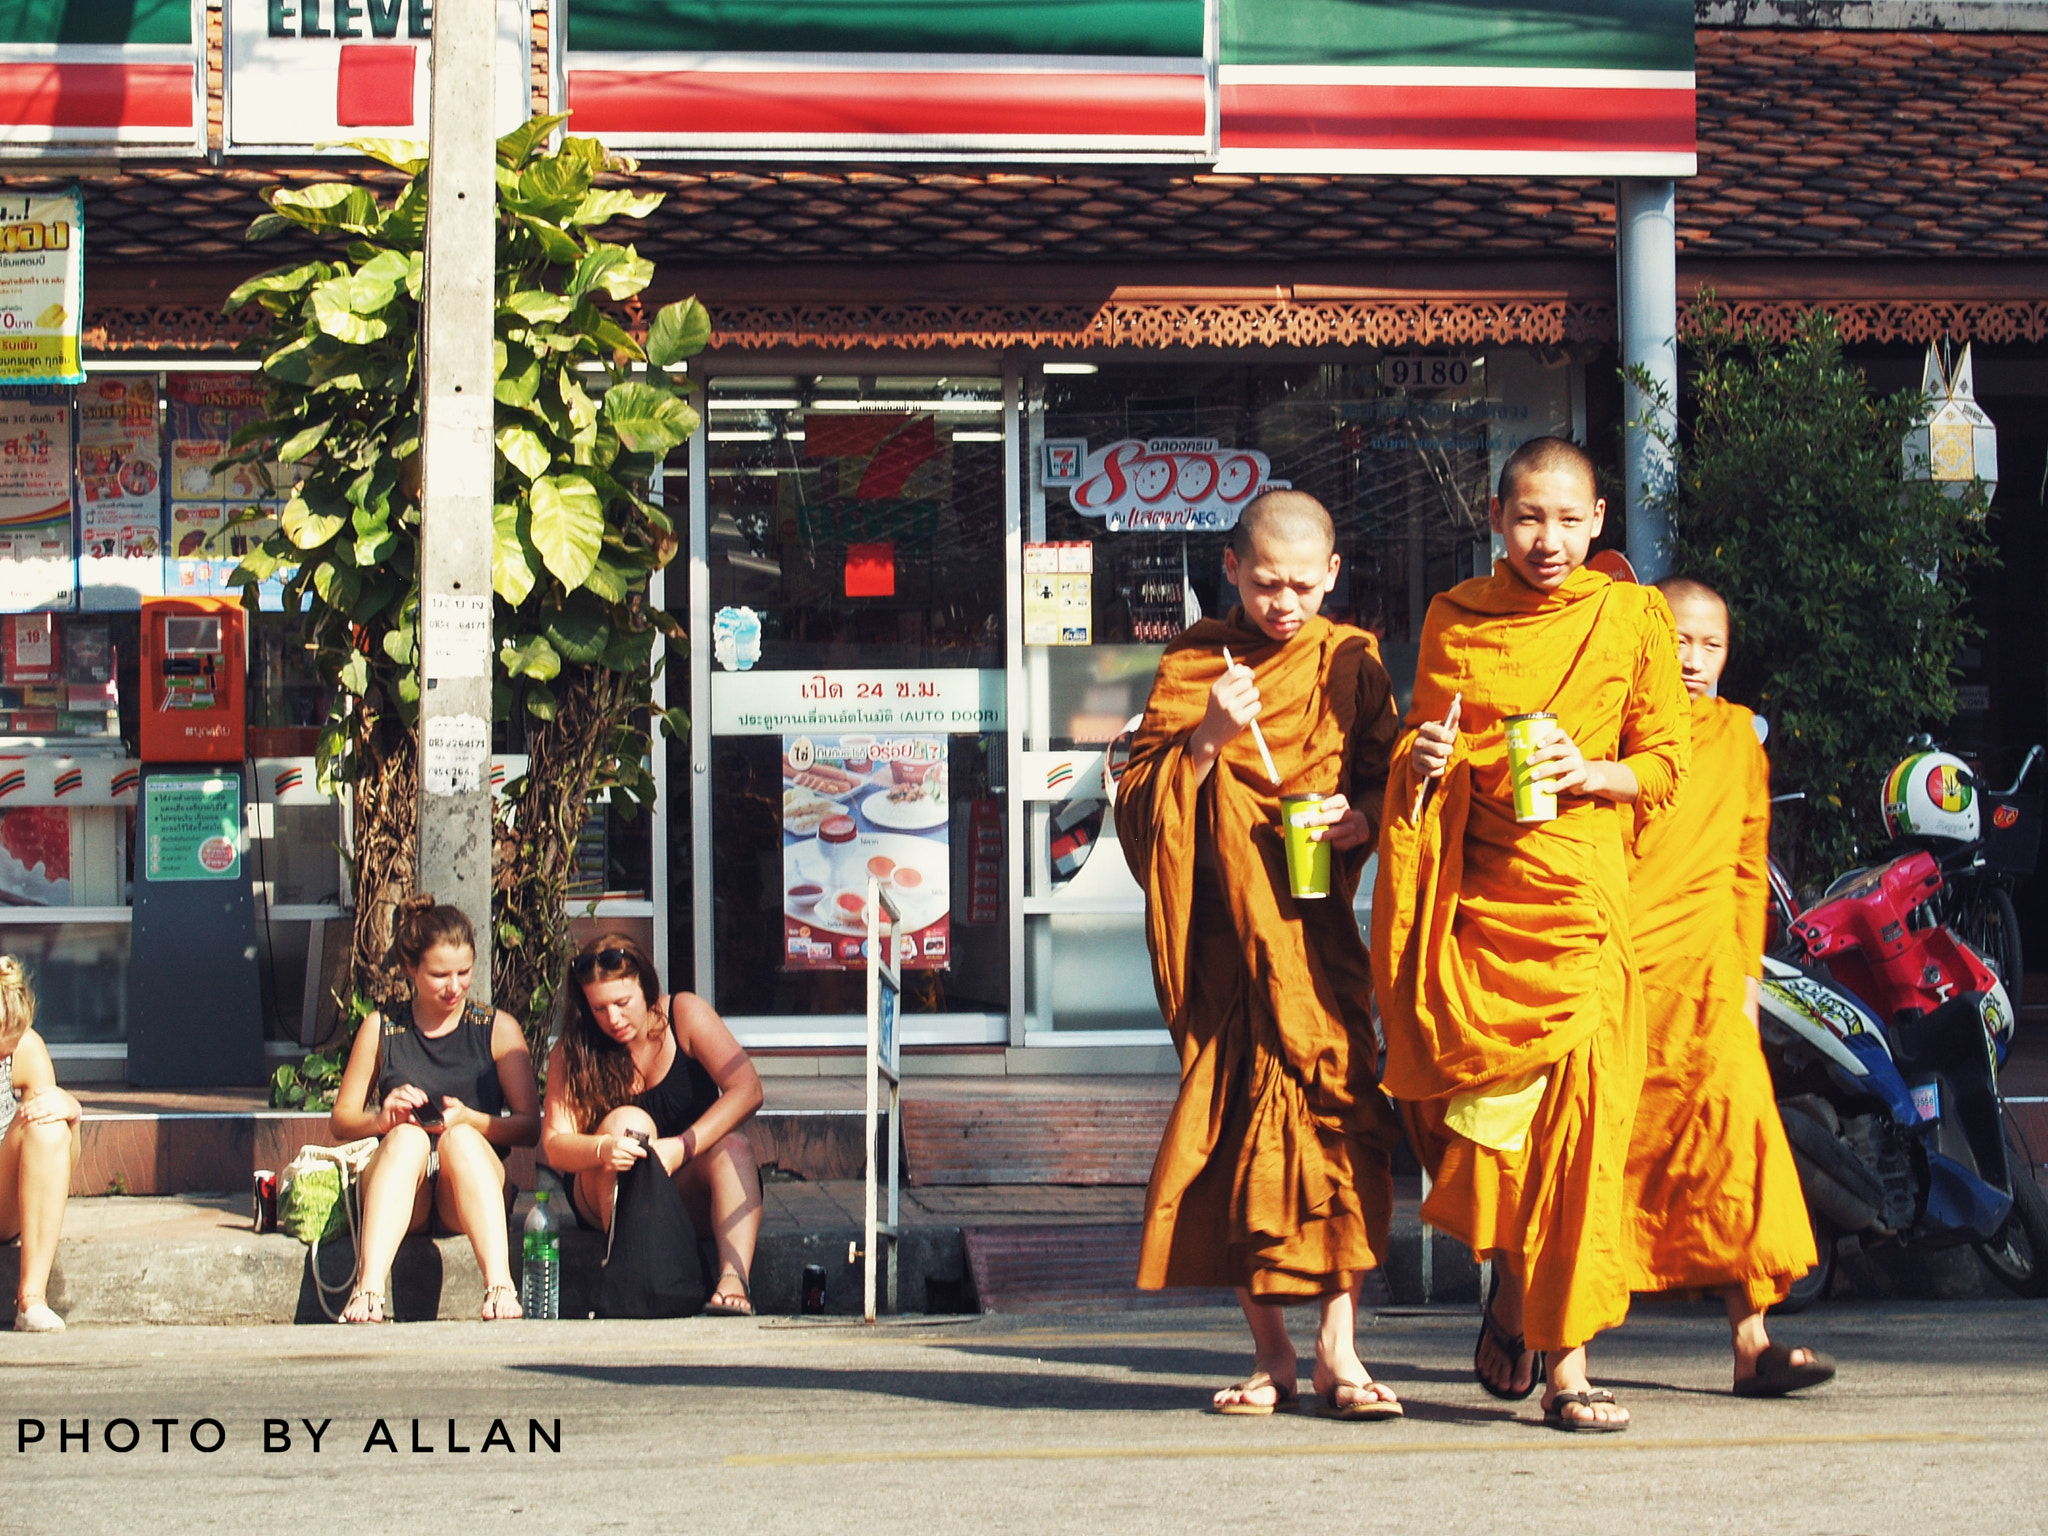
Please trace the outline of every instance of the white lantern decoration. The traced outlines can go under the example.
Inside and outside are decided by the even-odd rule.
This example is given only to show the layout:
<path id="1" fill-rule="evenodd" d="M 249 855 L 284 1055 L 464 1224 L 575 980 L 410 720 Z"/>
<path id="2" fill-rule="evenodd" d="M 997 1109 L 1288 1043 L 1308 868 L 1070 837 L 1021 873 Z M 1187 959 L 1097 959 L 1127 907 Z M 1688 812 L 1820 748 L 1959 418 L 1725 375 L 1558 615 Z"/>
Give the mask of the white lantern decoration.
<path id="1" fill-rule="evenodd" d="M 1971 349 L 1967 342 L 1952 373 L 1945 367 L 1935 344 L 1928 346 L 1923 375 L 1923 390 L 1928 399 L 1925 413 L 1905 437 L 1905 478 L 1932 481 L 1958 496 L 1974 481 L 1983 481 L 1987 496 L 1994 492 L 1998 478 L 1995 424 L 1975 401 Z"/>

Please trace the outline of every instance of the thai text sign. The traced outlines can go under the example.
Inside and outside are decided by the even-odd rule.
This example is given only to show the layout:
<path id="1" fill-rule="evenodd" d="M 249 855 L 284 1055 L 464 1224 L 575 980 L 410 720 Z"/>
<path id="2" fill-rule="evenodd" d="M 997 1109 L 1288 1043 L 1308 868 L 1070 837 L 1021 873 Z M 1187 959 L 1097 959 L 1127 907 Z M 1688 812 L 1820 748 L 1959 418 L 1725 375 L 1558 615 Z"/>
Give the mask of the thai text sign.
<path id="1" fill-rule="evenodd" d="M 1046 441 L 1046 484 L 1065 487 L 1073 509 L 1084 516 L 1103 519 L 1108 531 L 1154 530 L 1225 531 L 1234 527 L 1244 506 L 1264 490 L 1286 488 L 1292 482 L 1270 479 L 1270 459 L 1256 450 L 1225 448 L 1214 438 L 1164 438 L 1143 440 L 1124 439 L 1090 451 L 1084 441 Z"/>
<path id="2" fill-rule="evenodd" d="M 58 193 L 0 197 L 0 383 L 77 384 L 85 380 L 79 357 L 83 299 L 83 214 L 81 193 L 75 186 Z"/>
<path id="3" fill-rule="evenodd" d="M 239 877 L 243 826 L 241 780 L 238 773 L 158 773 L 145 783 L 143 820 L 148 878 L 153 881 L 192 881 L 231 880 Z"/>
<path id="4" fill-rule="evenodd" d="M 878 668 L 809 672 L 756 670 L 744 673 L 714 674 L 711 681 L 714 735 L 793 734 L 797 732 L 912 728 L 941 735 L 1000 731 L 1006 726 L 1005 681 L 1002 671 L 965 668 L 903 669 Z"/>

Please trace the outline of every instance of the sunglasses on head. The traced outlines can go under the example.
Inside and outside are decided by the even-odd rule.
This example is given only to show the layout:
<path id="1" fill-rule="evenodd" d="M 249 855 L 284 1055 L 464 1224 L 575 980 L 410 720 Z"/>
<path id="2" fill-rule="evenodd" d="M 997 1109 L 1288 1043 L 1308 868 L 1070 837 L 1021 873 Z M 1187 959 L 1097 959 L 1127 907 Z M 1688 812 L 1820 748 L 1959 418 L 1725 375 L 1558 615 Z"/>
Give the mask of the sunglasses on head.
<path id="1" fill-rule="evenodd" d="M 615 947 L 577 955 L 571 962 L 571 972 L 573 977 L 580 982 L 588 979 L 592 974 L 601 969 L 607 972 L 633 968 L 633 957 L 625 950 Z"/>

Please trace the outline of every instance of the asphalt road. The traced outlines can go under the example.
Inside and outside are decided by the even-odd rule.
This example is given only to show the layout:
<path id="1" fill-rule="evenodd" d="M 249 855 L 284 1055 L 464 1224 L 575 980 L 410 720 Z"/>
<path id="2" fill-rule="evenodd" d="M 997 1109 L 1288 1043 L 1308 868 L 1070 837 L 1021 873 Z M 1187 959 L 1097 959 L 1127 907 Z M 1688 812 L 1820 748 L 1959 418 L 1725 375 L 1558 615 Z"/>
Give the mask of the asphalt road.
<path id="1" fill-rule="evenodd" d="M 438 1533 L 469 1530 L 812 1532 L 1196 1532 L 1285 1525 L 1327 1530 L 1844 1533 L 2048 1531 L 2048 1303 L 1832 1306 L 1780 1326 L 1779 1338 L 1827 1348 L 1844 1362 L 1842 1378 L 1805 1401 L 1749 1402 L 1728 1396 L 1725 1324 L 1701 1305 L 1647 1307 L 1599 1348 L 1595 1371 L 1637 1414 L 1630 1435 L 1594 1438 L 1544 1431 L 1532 1406 L 1494 1403 L 1470 1379 L 1471 1314 L 1381 1314 L 1361 1336 L 1369 1362 L 1410 1404 L 1405 1423 L 1352 1426 L 1301 1416 L 1230 1420 L 1201 1412 L 1209 1391 L 1241 1373 L 1245 1352 L 1235 1315 L 1213 1311 L 1027 1319 L 910 1320 L 875 1328 L 784 1320 L 212 1329 L 80 1329 L 54 1339 L 0 1334 L 0 1455 L 7 1458 L 0 1530 Z M 266 1418 L 289 1422 L 289 1448 L 264 1449 Z M 328 1422 L 315 1453 L 304 1421 Z"/>

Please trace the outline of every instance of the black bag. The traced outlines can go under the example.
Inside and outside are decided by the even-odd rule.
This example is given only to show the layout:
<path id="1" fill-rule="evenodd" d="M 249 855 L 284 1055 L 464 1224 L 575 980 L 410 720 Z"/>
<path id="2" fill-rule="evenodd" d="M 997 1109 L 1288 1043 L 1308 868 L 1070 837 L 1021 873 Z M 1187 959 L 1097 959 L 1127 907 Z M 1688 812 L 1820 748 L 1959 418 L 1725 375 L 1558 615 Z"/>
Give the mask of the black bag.
<path id="1" fill-rule="evenodd" d="M 670 1318 L 698 1314 L 709 1295 L 694 1227 L 682 1198 L 651 1148 L 647 1155 L 619 1174 L 606 1258 L 597 1289 L 596 1314 L 604 1318 Z"/>

